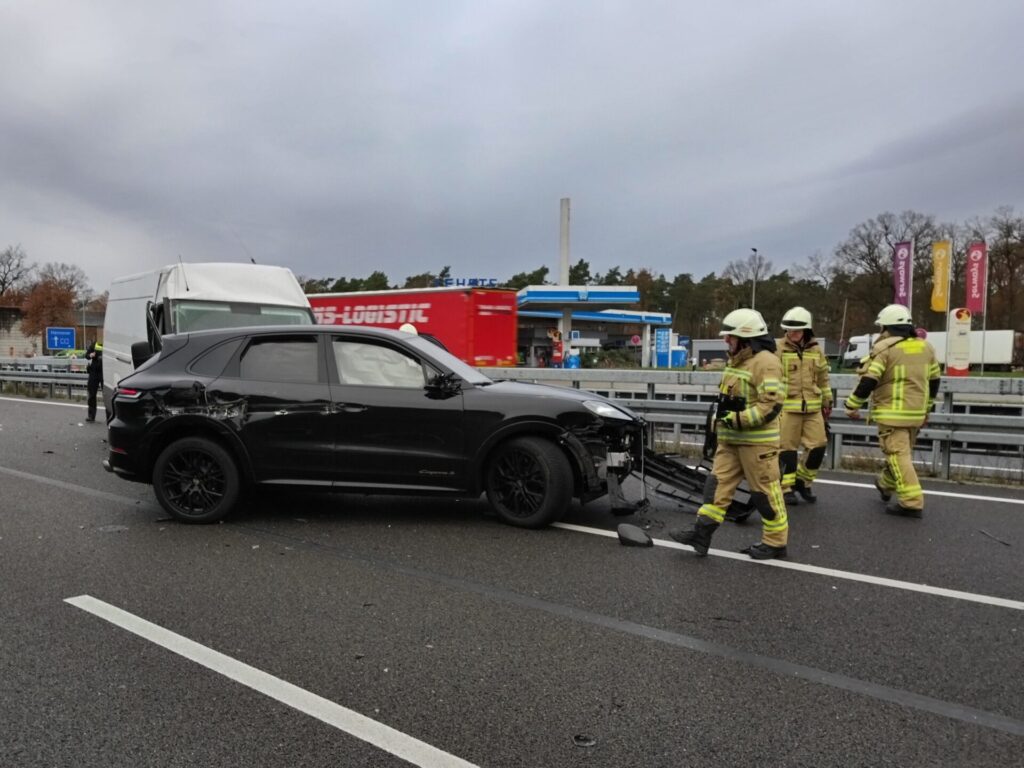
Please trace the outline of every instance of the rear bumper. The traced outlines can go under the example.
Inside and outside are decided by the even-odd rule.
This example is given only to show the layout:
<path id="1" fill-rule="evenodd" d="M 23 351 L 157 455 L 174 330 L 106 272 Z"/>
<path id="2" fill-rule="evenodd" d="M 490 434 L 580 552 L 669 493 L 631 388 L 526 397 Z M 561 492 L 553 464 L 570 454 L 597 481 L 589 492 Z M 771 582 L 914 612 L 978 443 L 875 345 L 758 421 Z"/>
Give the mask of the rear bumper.
<path id="1" fill-rule="evenodd" d="M 105 470 L 127 480 L 146 484 L 150 481 L 145 477 L 139 474 L 134 466 L 129 463 L 125 455 L 111 451 L 108 455 L 108 458 L 102 461 L 102 465 Z"/>

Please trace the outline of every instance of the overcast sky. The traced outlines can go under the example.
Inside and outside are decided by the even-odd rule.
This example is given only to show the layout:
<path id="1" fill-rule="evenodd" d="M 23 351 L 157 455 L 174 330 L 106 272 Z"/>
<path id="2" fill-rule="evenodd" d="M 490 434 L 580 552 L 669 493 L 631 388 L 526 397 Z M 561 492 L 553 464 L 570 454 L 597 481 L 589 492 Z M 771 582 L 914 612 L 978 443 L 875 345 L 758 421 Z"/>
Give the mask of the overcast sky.
<path id="1" fill-rule="evenodd" d="M 363 277 L 382 269 L 394 283 L 450 264 L 453 276 L 500 278 L 546 266 L 559 276 L 559 198 L 572 200 L 571 260 L 585 259 L 596 273 L 617 265 L 702 276 L 758 248 L 778 270 L 832 250 L 853 226 L 886 210 L 916 209 L 950 222 L 990 214 L 1001 204 L 1024 210 L 1024 2 L 1016 0 L 682 2 L 448 1 L 131 2 L 127 0 L 0 0 L 0 248 L 19 243 L 32 261 L 77 263 L 101 292 L 113 277 L 177 261 L 248 261 L 285 265 L 303 277 Z"/>

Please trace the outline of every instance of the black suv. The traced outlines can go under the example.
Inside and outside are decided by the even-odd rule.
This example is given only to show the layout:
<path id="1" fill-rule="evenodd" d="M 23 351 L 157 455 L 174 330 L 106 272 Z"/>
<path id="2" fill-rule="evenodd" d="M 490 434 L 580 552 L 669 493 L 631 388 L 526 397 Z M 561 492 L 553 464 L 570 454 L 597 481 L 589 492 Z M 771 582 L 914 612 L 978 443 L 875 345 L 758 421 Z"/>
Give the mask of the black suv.
<path id="1" fill-rule="evenodd" d="M 631 412 L 603 397 L 580 390 L 516 382 L 495 382 L 428 340 L 410 334 L 375 328 L 335 326 L 282 326 L 197 332 L 163 337 L 161 351 L 143 362 L 144 351 L 136 346 L 137 370 L 122 380 L 114 393 L 105 468 L 129 479 L 152 484 L 159 503 L 178 520 L 209 523 L 221 519 L 235 507 L 243 487 L 260 484 L 318 486 L 364 492 L 477 496 L 483 491 L 501 519 L 518 526 L 541 527 L 560 518 L 574 496 L 586 502 L 612 491 L 613 504 L 625 504 L 618 485 L 643 455 L 643 422 Z"/>

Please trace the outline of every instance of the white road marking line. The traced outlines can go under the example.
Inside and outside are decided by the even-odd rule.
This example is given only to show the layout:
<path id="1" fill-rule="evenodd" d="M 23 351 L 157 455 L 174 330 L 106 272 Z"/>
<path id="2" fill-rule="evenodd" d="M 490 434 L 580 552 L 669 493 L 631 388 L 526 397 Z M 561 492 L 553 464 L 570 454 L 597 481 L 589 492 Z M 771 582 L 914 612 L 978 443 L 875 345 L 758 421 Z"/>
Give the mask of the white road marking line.
<path id="1" fill-rule="evenodd" d="M 225 655 L 88 595 L 66 598 L 66 602 L 92 614 L 295 709 L 422 768 L 477 768 L 475 765 L 326 699 Z"/>
<path id="2" fill-rule="evenodd" d="M 709 548 L 708 555 L 736 560 L 755 565 L 769 566 L 853 581 L 956 599 L 1024 611 L 1024 602 L 996 597 L 936 587 L 880 577 L 776 559 L 761 561 L 753 560 L 745 554 Z M 617 539 L 617 532 L 558 522 L 551 525 L 566 530 Z M 693 551 L 692 547 L 672 541 L 660 539 L 652 539 L 656 546 L 687 551 Z"/>
<path id="3" fill-rule="evenodd" d="M 1024 505 L 1024 499 L 1017 499 L 1004 497 L 986 496 L 924 489 L 924 495 L 939 496 L 1013 504 Z M 823 479 L 819 477 L 815 479 L 815 483 L 853 487 L 869 489 L 876 492 L 873 484 L 856 483 L 854 482 Z"/>
<path id="4" fill-rule="evenodd" d="M 27 398 L 0 397 L 0 400 L 5 401 L 31 404 L 81 408 L 87 408 L 87 403 L 66 403 Z M 98 409 L 105 411 L 105 407 L 101 404 L 98 404 Z"/>

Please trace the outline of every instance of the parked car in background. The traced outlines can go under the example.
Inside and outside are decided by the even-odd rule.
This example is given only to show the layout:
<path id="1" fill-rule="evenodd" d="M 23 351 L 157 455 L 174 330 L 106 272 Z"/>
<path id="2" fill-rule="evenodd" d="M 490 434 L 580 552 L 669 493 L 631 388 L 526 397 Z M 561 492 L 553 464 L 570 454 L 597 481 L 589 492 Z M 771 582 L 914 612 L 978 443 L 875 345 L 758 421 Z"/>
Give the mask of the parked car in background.
<path id="1" fill-rule="evenodd" d="M 119 383 L 113 397 L 105 468 L 127 478 L 152 484 L 158 501 L 169 514 L 184 522 L 217 522 L 234 509 L 245 486 L 300 485 L 366 492 L 479 496 L 483 491 L 502 520 L 523 527 L 542 527 L 560 518 L 574 497 L 586 502 L 617 489 L 643 454 L 643 421 L 620 405 L 587 391 L 518 382 L 494 381 L 429 340 L 410 334 L 380 328 L 312 325 L 241 328 L 164 336 L 161 350 Z"/>

